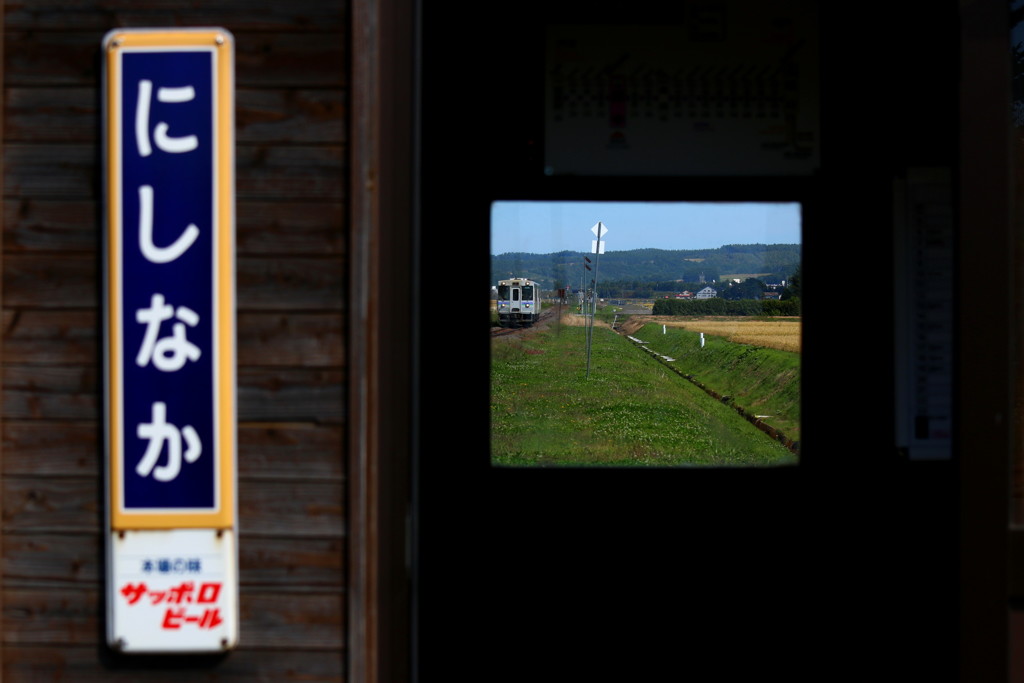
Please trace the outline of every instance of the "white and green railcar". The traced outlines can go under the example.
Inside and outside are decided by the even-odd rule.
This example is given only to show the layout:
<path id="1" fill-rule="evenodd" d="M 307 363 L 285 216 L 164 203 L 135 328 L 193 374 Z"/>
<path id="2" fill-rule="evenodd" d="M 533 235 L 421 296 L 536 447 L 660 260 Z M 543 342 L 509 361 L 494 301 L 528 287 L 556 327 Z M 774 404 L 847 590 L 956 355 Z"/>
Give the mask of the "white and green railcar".
<path id="1" fill-rule="evenodd" d="M 536 282 L 522 278 L 512 278 L 499 281 L 497 285 L 497 308 L 499 325 L 503 327 L 519 327 L 532 325 L 539 317 L 541 310 L 541 294 L 540 287 Z"/>

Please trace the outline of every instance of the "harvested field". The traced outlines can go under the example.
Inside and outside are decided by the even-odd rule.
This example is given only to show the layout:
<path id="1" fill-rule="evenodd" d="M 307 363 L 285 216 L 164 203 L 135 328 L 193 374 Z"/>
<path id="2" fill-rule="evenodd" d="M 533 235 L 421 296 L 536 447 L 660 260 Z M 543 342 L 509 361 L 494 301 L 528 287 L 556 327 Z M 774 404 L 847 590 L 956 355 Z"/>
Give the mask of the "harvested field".
<path id="1" fill-rule="evenodd" d="M 791 317 L 768 320 L 737 317 L 693 317 L 653 316 L 634 316 L 618 327 L 622 333 L 631 334 L 646 324 L 661 324 L 670 327 L 681 327 L 692 331 L 725 338 L 730 342 L 749 344 L 786 351 L 799 353 L 801 349 L 801 323 L 799 318 Z"/>

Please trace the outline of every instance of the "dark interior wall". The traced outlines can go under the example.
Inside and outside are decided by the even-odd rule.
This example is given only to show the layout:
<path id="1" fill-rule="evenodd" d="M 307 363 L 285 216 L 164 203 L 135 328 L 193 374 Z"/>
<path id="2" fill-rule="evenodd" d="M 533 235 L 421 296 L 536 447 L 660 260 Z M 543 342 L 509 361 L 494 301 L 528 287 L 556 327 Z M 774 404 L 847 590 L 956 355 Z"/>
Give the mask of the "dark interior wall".
<path id="1" fill-rule="evenodd" d="M 657 680 L 660 674 L 717 671 L 706 680 L 743 680 L 742 675 L 782 675 L 791 680 L 955 680 L 958 673 L 958 494 L 956 462 L 908 462 L 897 448 L 894 393 L 893 250 L 897 183 L 915 168 L 940 168 L 957 177 L 959 31 L 957 3 L 911 3 L 880 12 L 820 6 L 822 165 L 814 176 L 796 179 L 671 177 L 547 177 L 543 169 L 543 31 L 545 23 L 670 23 L 685 15 L 687 4 L 621 3 L 606 12 L 586 2 L 517 3 L 516 12 L 474 13 L 473 25 L 494 28 L 477 33 L 456 28 L 460 12 L 432 5 L 424 9 L 423 109 L 423 276 L 459 248 L 481 260 L 464 279 L 471 283 L 487 279 L 489 203 L 495 199 L 798 199 L 805 204 L 803 464 L 789 471 L 582 470 L 502 471 L 489 469 L 487 377 L 424 362 L 420 497 L 422 528 L 421 665 L 427 673 L 447 670 L 446 635 L 432 626 L 440 614 L 453 613 L 472 627 L 458 638 L 475 657 L 466 675 L 539 681 L 619 675 L 624 680 Z M 487 339 L 461 339 L 458 365 L 488 366 Z M 451 407 L 429 400 L 433 389 L 443 384 L 458 396 L 458 438 L 452 439 Z M 438 358 L 445 346 L 426 324 L 421 339 L 424 359 Z M 480 325 L 486 325 L 483 288 L 479 291 Z M 452 140 L 473 141 L 460 150 Z"/>
<path id="2" fill-rule="evenodd" d="M 191 680 L 342 680 L 345 663 L 345 398 L 346 368 L 348 4 L 300 0 L 296 2 L 194 3 L 159 2 L 4 3 L 3 363 L 3 576 L 2 678 L 7 681 L 84 680 L 140 680 L 179 680 L 185 667 Z M 117 659 L 104 646 L 103 483 L 100 273 L 102 162 L 100 145 L 100 41 L 112 27 L 221 26 L 234 33 L 236 53 L 237 304 L 241 633 L 239 648 L 220 661 Z"/>

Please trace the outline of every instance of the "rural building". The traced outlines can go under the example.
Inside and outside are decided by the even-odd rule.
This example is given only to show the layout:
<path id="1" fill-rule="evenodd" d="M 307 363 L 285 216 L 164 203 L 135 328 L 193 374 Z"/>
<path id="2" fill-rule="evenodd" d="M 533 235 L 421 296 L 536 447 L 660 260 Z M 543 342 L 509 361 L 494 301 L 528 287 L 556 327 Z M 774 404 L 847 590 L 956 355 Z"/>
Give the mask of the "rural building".
<path id="1" fill-rule="evenodd" d="M 600 4 L 563 0 L 498 5 L 388 0 L 338 1 L 7 0 L 4 4 L 2 273 L 0 674 L 5 683 L 65 681 L 419 683 L 604 680 L 647 681 L 714 668 L 718 679 L 1002 682 L 1024 679 L 1024 375 L 1022 119 L 1018 2 L 911 0 L 872 13 L 812 0 Z M 484 279 L 491 203 L 511 198 L 589 201 L 800 202 L 802 209 L 801 461 L 781 468 L 493 468 L 489 461 L 490 411 L 514 408 L 515 396 L 491 400 L 489 340 L 474 330 L 478 307 L 453 308 L 447 292 Z M 221 584 L 187 582 L 197 557 L 142 557 L 138 571 L 184 572 L 174 591 L 147 592 L 140 580 L 108 588 L 108 537 L 120 539 L 108 517 L 108 435 L 118 427 L 106 400 L 117 382 L 105 361 L 177 362 L 192 350 L 179 339 L 120 358 L 106 352 L 122 318 L 106 319 L 125 291 L 104 291 L 112 249 L 103 241 L 122 201 L 138 212 L 140 251 L 159 260 L 189 242 L 156 240 L 143 216 L 166 216 L 145 188 L 191 176 L 128 174 L 132 192 L 107 194 L 108 160 L 126 151 L 104 136 L 115 130 L 136 144 L 138 171 L 149 135 L 167 155 L 195 150 L 185 132 L 151 125 L 145 113 L 196 101 L 221 115 L 225 102 L 203 88 L 132 80 L 134 100 L 103 97 L 114 29 L 223 27 L 233 38 L 233 165 L 234 209 L 233 276 L 234 310 L 234 362 L 216 376 L 234 374 L 237 525 L 224 532 L 237 540 L 238 640 L 223 652 L 135 654 L 108 640 L 108 601 L 166 603 L 166 636 L 219 627 L 225 614 L 190 609 L 220 598 Z M 893 284 L 893 297 L 866 320 L 874 344 L 850 330 L 849 312 L 823 284 L 851 274 Z M 586 398 L 610 359 L 597 356 L 581 389 L 581 421 L 622 432 L 624 446 L 642 463 L 645 445 L 629 441 L 628 414 L 590 416 Z M 179 461 L 198 456 L 189 432 L 155 410 L 140 426 L 176 445 Z M 143 315 L 193 332 L 196 310 L 150 298 Z M 986 282 L 986 297 L 950 286 L 956 280 Z M 688 438 L 706 438 L 707 425 L 682 425 Z"/>
<path id="2" fill-rule="evenodd" d="M 693 297 L 697 299 L 702 299 L 713 298 L 717 296 L 717 291 L 713 288 L 709 286 L 702 289 L 697 292 Z"/>

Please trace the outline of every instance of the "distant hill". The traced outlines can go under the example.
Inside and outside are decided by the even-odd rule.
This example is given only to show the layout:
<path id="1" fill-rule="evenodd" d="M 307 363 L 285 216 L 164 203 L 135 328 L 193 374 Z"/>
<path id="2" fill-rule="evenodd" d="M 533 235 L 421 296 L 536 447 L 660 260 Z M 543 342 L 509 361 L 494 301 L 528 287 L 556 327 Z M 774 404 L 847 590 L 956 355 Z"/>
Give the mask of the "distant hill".
<path id="1" fill-rule="evenodd" d="M 649 283 L 678 281 L 688 283 L 703 281 L 708 283 L 734 277 L 744 278 L 754 276 L 766 282 L 775 282 L 790 278 L 799 266 L 801 258 L 801 244 L 751 244 L 747 245 L 725 245 L 716 249 L 684 250 L 643 249 L 623 251 L 610 251 L 599 256 L 579 252 L 565 251 L 546 254 L 508 253 L 492 256 L 491 273 L 492 284 L 511 276 L 528 278 L 537 281 L 546 289 L 553 289 L 556 285 L 577 288 L 583 280 L 589 281 L 593 276 L 593 270 L 584 278 L 584 257 L 590 258 L 592 270 L 596 264 L 599 284 L 614 281 Z"/>

